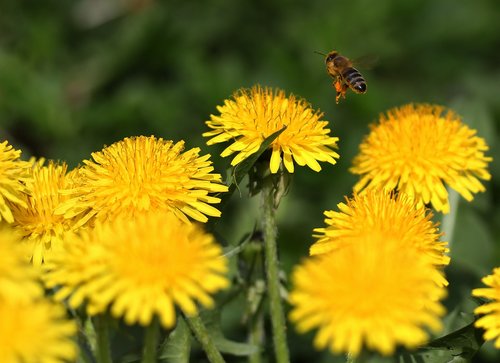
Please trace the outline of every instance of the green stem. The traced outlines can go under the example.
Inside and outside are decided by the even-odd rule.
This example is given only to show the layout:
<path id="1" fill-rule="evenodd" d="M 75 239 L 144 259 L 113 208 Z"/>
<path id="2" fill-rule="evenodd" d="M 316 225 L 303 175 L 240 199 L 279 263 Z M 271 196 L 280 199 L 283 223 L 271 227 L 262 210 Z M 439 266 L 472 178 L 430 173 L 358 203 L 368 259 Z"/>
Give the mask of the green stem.
<path id="1" fill-rule="evenodd" d="M 198 314 L 194 316 L 183 316 L 186 322 L 205 352 L 209 361 L 212 363 L 225 363 L 225 361 L 217 348 L 214 343 L 207 329 Z"/>
<path id="2" fill-rule="evenodd" d="M 264 337 L 264 317 L 262 313 L 262 308 L 257 308 L 255 315 L 251 318 L 249 323 L 250 325 L 249 343 L 254 346 L 261 347 L 263 343 Z M 249 355 L 249 360 L 248 358 L 249 363 L 262 363 L 261 350 L 259 349 L 254 353 Z"/>
<path id="3" fill-rule="evenodd" d="M 346 363 L 366 363 L 369 361 L 369 357 L 368 353 L 364 350 L 362 350 L 356 357 L 349 353 L 347 354 L 346 359 Z"/>
<path id="4" fill-rule="evenodd" d="M 261 192 L 261 203 L 262 223 L 264 242 L 265 266 L 271 319 L 275 354 L 277 363 L 289 363 L 289 354 L 286 337 L 286 324 L 280 291 L 279 268 L 279 263 L 277 249 L 277 232 L 275 218 L 276 209 L 275 206 L 275 187 L 269 177 L 264 180 Z"/>
<path id="5" fill-rule="evenodd" d="M 157 362 L 156 355 L 157 357 L 157 349 L 159 333 L 159 326 L 158 319 L 155 317 L 146 329 L 144 340 L 143 353 L 141 363 L 153 363 Z"/>
<path id="6" fill-rule="evenodd" d="M 79 331 L 77 337 L 79 349 L 80 353 L 79 352 L 78 362 L 90 363 L 94 363 L 93 353 L 87 338 L 84 333 L 80 330 Z"/>
<path id="7" fill-rule="evenodd" d="M 347 356 L 346 363 L 356 363 L 356 359 L 352 354 L 348 353 Z"/>
<path id="8" fill-rule="evenodd" d="M 95 328 L 96 336 L 97 351 L 96 357 L 98 363 L 112 363 L 111 353 L 110 349 L 109 326 L 109 316 L 106 314 L 97 315 L 93 320 Z"/>
<path id="9" fill-rule="evenodd" d="M 456 217 L 459 204 L 459 195 L 454 189 L 448 188 L 449 199 L 450 207 L 450 213 L 443 215 L 441 223 L 441 231 L 444 233 L 443 238 L 448 242 L 448 246 L 451 250 L 451 248 L 456 220 Z"/>

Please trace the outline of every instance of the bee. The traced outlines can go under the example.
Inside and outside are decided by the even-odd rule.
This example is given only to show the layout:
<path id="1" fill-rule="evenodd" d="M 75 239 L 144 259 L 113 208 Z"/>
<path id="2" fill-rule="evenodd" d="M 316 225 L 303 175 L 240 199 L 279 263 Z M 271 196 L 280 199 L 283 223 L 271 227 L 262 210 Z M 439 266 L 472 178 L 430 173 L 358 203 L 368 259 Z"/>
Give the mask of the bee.
<path id="1" fill-rule="evenodd" d="M 349 88 L 357 94 L 364 94 L 368 88 L 365 80 L 359 71 L 353 67 L 353 62 L 348 58 L 339 54 L 335 49 L 327 54 L 318 53 L 324 55 L 327 73 L 334 79 L 333 85 L 337 93 L 336 96 L 336 102 L 338 105 L 340 97 L 345 98 L 345 94 Z"/>

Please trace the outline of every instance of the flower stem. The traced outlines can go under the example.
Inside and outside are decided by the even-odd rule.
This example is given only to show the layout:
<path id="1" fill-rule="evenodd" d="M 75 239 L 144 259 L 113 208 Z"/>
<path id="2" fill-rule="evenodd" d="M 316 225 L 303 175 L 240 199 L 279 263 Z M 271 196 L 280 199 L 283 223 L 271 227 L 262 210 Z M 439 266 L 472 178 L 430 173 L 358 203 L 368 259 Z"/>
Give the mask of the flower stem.
<path id="1" fill-rule="evenodd" d="M 97 359 L 97 363 L 112 363 L 110 348 L 109 327 L 109 316 L 106 314 L 97 315 L 93 320 L 95 328 L 96 335 L 97 353 L 96 351 Z"/>
<path id="2" fill-rule="evenodd" d="M 355 356 L 350 353 L 348 353 L 346 359 L 346 363 L 366 363 L 369 361 L 369 357 L 366 351 L 364 350 L 362 350 L 358 356 Z"/>
<path id="3" fill-rule="evenodd" d="M 261 310 L 257 311 L 255 316 L 251 319 L 250 324 L 250 328 L 249 343 L 254 346 L 258 347 L 262 346 L 263 342 L 264 334 L 264 317 L 261 313 Z M 249 360 L 248 358 L 249 363 L 262 363 L 261 352 L 259 348 L 255 353 L 249 355 Z"/>
<path id="4" fill-rule="evenodd" d="M 88 342 L 87 338 L 82 331 L 79 330 L 77 337 L 78 342 L 78 346 L 80 351 L 78 362 L 91 363 L 95 363 L 95 361 L 92 350 Z"/>
<path id="5" fill-rule="evenodd" d="M 443 237 L 448 243 L 448 247 L 451 249 L 454 231 L 456 220 L 457 211 L 459 206 L 459 195 L 454 189 L 448 188 L 449 199 L 450 207 L 450 212 L 442 217 L 441 224 L 441 230 L 444 234 Z"/>
<path id="6" fill-rule="evenodd" d="M 156 356 L 159 332 L 159 324 L 157 318 L 154 318 L 146 329 L 144 340 L 143 353 L 141 363 L 155 363 L 157 360 Z"/>
<path id="7" fill-rule="evenodd" d="M 262 224 L 264 243 L 265 265 L 270 311 L 273 334 L 274 348 L 277 363 L 289 363 L 289 354 L 286 337 L 286 324 L 280 291 L 279 268 L 279 263 L 277 249 L 277 232 L 275 218 L 276 209 L 275 205 L 277 204 L 275 198 L 276 194 L 275 185 L 272 181 L 273 178 L 269 177 L 264 180 L 261 191 L 261 202 Z"/>
<path id="8" fill-rule="evenodd" d="M 183 316 L 186 322 L 205 352 L 209 361 L 212 363 L 226 363 L 217 347 L 215 345 L 206 327 L 201 319 L 198 314 L 194 316 Z"/>

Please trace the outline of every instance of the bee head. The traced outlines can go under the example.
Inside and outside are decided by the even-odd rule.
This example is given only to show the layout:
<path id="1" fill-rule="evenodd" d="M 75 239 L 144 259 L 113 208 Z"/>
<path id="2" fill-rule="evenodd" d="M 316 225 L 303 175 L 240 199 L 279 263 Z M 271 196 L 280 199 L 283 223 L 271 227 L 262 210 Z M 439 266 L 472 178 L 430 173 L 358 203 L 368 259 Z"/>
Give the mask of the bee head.
<path id="1" fill-rule="evenodd" d="M 336 57 L 337 59 L 338 53 L 337 51 L 332 51 L 327 54 L 325 59 L 325 63 L 333 62 Z"/>

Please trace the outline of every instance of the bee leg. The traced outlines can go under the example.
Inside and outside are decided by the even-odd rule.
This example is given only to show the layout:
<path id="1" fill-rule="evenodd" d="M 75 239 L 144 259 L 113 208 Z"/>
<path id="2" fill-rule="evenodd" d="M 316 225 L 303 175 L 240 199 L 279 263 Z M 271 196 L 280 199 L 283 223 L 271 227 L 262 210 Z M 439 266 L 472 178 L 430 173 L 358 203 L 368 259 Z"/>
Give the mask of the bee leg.
<path id="1" fill-rule="evenodd" d="M 336 102 L 338 105 L 339 101 L 340 97 L 341 97 L 345 98 L 345 94 L 348 88 L 347 84 L 339 79 L 337 79 L 333 84 L 335 88 L 337 93 L 336 96 Z"/>
<path id="2" fill-rule="evenodd" d="M 337 92 L 336 99 L 336 104 L 338 104 L 340 99 L 340 97 L 346 98 L 345 97 L 345 93 L 343 92 Z"/>

